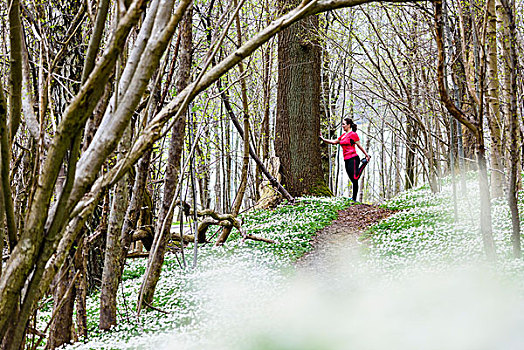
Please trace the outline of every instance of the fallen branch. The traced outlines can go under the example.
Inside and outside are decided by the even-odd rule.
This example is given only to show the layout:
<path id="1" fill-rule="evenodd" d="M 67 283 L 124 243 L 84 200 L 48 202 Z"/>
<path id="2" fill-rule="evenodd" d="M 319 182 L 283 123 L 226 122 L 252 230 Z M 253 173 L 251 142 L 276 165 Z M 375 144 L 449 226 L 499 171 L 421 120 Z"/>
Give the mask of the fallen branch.
<path id="1" fill-rule="evenodd" d="M 134 242 L 148 238 L 152 237 L 152 233 L 150 229 L 136 229 L 138 230 L 134 231 L 132 236 L 131 241 Z"/>
<path id="2" fill-rule="evenodd" d="M 156 307 L 153 306 L 145 301 L 142 302 L 148 307 L 156 311 L 166 314 L 171 314 L 171 312 L 165 311 Z"/>
<path id="3" fill-rule="evenodd" d="M 243 241 L 245 241 L 245 239 L 248 239 L 256 241 L 260 241 L 268 243 L 276 244 L 277 242 L 273 240 L 266 238 L 261 237 L 249 234 L 244 235 L 242 242 Z"/>
<path id="4" fill-rule="evenodd" d="M 189 243 L 194 242 L 194 235 L 188 235 L 184 234 L 183 237 L 184 244 L 185 243 Z M 178 233 L 173 233 L 172 238 L 174 240 L 180 242 L 180 234 Z"/>
<path id="5" fill-rule="evenodd" d="M 126 258 L 145 258 L 149 257 L 149 252 L 132 252 L 128 254 L 127 254 Z"/>
<path id="6" fill-rule="evenodd" d="M 198 227 L 197 234 L 198 242 L 203 243 L 207 242 L 206 235 L 208 228 L 213 225 L 231 228 L 234 227 L 240 232 L 243 242 L 247 239 L 275 244 L 276 241 L 246 233 L 241 229 L 242 222 L 235 216 L 231 214 L 221 214 L 211 209 L 206 209 L 197 211 L 197 216 L 203 218 Z M 180 206 L 186 216 L 193 216 L 194 212 L 188 203 L 181 201 L 177 201 L 175 205 Z M 188 235 L 184 235 L 184 243 L 189 242 L 194 242 L 194 236 Z M 180 241 L 180 235 L 173 235 L 173 239 Z"/>
<path id="7" fill-rule="evenodd" d="M 25 329 L 27 329 L 27 332 L 38 336 L 42 338 L 46 337 L 44 336 L 46 335 L 42 332 L 32 327 L 29 326 Z"/>

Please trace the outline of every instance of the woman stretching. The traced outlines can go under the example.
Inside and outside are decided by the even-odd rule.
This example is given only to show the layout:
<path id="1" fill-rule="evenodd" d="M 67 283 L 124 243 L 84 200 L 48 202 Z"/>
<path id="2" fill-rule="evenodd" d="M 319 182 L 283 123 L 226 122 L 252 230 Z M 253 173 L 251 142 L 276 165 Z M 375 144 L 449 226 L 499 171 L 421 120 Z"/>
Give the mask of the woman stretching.
<path id="1" fill-rule="evenodd" d="M 360 139 L 356 132 L 357 128 L 357 125 L 353 123 L 352 119 L 345 117 L 342 122 L 342 127 L 345 133 L 340 136 L 339 138 L 334 140 L 324 139 L 320 133 L 321 140 L 330 144 L 340 144 L 342 147 L 346 171 L 353 185 L 353 194 L 352 198 L 355 202 L 357 200 L 358 186 L 358 181 L 365 167 L 371 158 L 360 144 Z M 365 154 L 366 158 L 363 160 L 360 166 L 360 159 L 356 152 L 355 145 Z"/>

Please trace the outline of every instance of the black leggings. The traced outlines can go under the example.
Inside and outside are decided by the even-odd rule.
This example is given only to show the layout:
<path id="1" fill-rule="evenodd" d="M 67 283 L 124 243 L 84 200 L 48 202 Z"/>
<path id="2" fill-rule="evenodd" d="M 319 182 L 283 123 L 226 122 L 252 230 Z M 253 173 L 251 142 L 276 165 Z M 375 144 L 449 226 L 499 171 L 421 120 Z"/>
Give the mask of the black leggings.
<path id="1" fill-rule="evenodd" d="M 358 186 L 358 181 L 366 165 L 366 162 L 360 166 L 360 157 L 356 156 L 345 160 L 345 165 L 346 171 L 353 186 L 353 194 L 352 198 L 355 202 L 357 200 Z"/>

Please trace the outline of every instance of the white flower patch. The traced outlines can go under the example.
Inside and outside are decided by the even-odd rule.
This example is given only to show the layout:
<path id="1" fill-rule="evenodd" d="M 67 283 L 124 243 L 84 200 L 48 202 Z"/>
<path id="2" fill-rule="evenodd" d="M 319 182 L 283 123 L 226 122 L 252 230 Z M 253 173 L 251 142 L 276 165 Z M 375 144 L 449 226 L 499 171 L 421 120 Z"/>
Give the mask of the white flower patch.
<path id="1" fill-rule="evenodd" d="M 163 272 L 156 291 L 154 305 L 168 313 L 145 311 L 136 319 L 136 302 L 145 260 L 129 262 L 120 296 L 120 324 L 108 333 L 96 334 L 86 343 L 72 346 L 81 349 L 173 349 L 254 350 L 383 349 L 396 350 L 425 349 L 470 350 L 483 349 L 506 350 L 519 349 L 524 340 L 521 330 L 524 326 L 524 262 L 511 258 L 511 226 L 506 201 L 493 201 L 492 216 L 493 232 L 498 258 L 496 264 L 486 262 L 480 230 L 478 185 L 469 173 L 466 194 L 458 195 L 458 221 L 454 221 L 451 185 L 447 180 L 439 194 L 432 194 L 427 186 L 403 193 L 389 202 L 388 206 L 402 210 L 374 226 L 360 245 L 350 250 L 344 249 L 323 261 L 323 266 L 294 273 L 293 261 L 311 247 L 309 240 L 314 233 L 336 218 L 336 211 L 351 204 L 347 199 L 306 197 L 293 206 L 281 206 L 271 211 L 250 212 L 244 215 L 243 227 L 248 233 L 276 240 L 276 245 L 250 241 L 241 242 L 238 233 L 222 249 L 206 246 L 199 249 L 197 267 L 192 269 L 192 246 L 185 249 L 188 268 L 181 270 L 174 254 L 167 254 Z M 98 302 L 95 295 L 88 303 L 91 328 L 96 328 Z M 521 194 L 519 208 L 524 207 Z"/>
<path id="2" fill-rule="evenodd" d="M 472 174 L 468 174 L 467 189 L 466 193 L 460 192 L 459 185 L 457 195 L 458 221 L 454 222 L 451 182 L 447 181 L 441 192 L 437 194 L 431 193 L 429 187 L 425 186 L 405 192 L 388 202 L 388 206 L 395 208 L 402 208 L 403 210 L 380 223 L 370 236 L 369 263 L 388 266 L 389 263 L 394 269 L 400 265 L 433 264 L 437 262 L 455 265 L 477 261 L 483 261 L 485 257 L 480 229 L 480 203 L 478 183 Z M 498 257 L 497 266 L 508 265 L 508 273 L 515 274 L 515 264 L 512 259 L 511 240 L 511 219 L 506 199 L 492 200 L 492 229 Z M 521 195 L 519 207 L 523 206 L 523 199 Z M 524 269 L 519 273 L 524 277 Z"/>
<path id="3" fill-rule="evenodd" d="M 98 294 L 89 298 L 88 305 L 91 338 L 84 343 L 78 343 L 68 347 L 78 349 L 159 349 L 163 348 L 196 349 L 214 348 L 229 333 L 237 339 L 241 338 L 238 328 L 244 321 L 237 316 L 240 311 L 250 309 L 253 316 L 265 307 L 263 301 L 278 298 L 283 289 L 283 284 L 289 277 L 289 272 L 295 258 L 310 247 L 309 239 L 314 232 L 330 223 L 336 216 L 336 211 L 351 204 L 346 198 L 299 198 L 296 206 L 282 206 L 274 210 L 249 213 L 244 216 L 243 229 L 249 233 L 277 240 L 280 244 L 275 245 L 259 242 L 247 241 L 242 243 L 238 238 L 238 233 L 232 232 L 238 239 L 230 239 L 221 249 L 208 246 L 199 248 L 197 268 L 192 268 L 193 250 L 191 245 L 184 251 L 188 267 L 182 270 L 179 266 L 181 255 L 167 254 L 156 290 L 153 304 L 168 314 L 143 310 L 139 318 L 136 317 L 136 307 L 142 274 L 145 269 L 146 260 L 134 260 L 128 262 L 119 294 L 119 324 L 107 333 L 96 331 L 99 309 Z"/>

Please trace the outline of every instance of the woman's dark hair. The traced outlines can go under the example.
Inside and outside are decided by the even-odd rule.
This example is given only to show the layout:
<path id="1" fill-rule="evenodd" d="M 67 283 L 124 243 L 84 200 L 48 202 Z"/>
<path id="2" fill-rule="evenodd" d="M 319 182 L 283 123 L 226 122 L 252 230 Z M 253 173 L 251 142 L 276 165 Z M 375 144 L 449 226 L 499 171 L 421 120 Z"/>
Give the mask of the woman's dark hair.
<path id="1" fill-rule="evenodd" d="M 351 128 L 353 132 L 356 132 L 357 130 L 357 126 L 353 121 L 351 118 L 347 117 L 343 119 L 345 120 L 344 121 L 349 125 L 350 125 Z"/>

